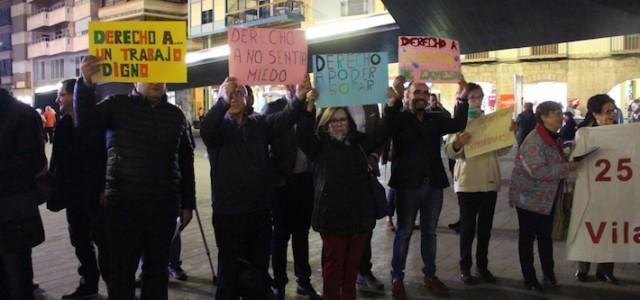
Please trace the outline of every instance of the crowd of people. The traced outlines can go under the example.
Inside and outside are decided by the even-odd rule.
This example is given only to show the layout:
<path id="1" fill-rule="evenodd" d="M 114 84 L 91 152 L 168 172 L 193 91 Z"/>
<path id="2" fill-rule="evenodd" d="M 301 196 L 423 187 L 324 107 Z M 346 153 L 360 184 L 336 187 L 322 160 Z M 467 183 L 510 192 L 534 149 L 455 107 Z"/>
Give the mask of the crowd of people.
<path id="1" fill-rule="evenodd" d="M 220 85 L 219 98 L 206 114 L 199 110 L 200 135 L 207 149 L 210 166 L 214 230 L 218 254 L 217 299 L 284 299 L 287 282 L 287 248 L 291 239 L 298 294 L 314 299 L 355 299 L 357 284 L 380 290 L 385 286 L 372 273 L 371 235 L 377 219 L 381 218 L 377 191 L 371 181 L 380 175 L 378 164 L 381 159 L 392 163 L 388 199 L 393 199 L 396 224 L 386 221 L 394 231 L 390 287 L 395 298 L 406 298 L 404 279 L 410 242 L 418 214 L 423 282 L 435 295 L 447 295 L 449 288 L 437 277 L 437 226 L 443 203 L 443 190 L 450 185 L 441 156 L 442 148 L 449 159 L 460 210 L 459 277 L 464 284 L 497 282 L 489 268 L 488 253 L 497 196 L 502 184 L 498 158 L 512 150 L 512 146 L 471 157 L 465 156 L 465 147 L 472 138 L 466 123 L 485 114 L 480 107 L 485 94 L 479 85 L 460 80 L 453 115 L 447 111 L 424 82 L 412 82 L 399 75 L 381 98 L 386 101 L 381 117 L 376 105 L 316 109 L 315 102 L 320 96 L 307 77 L 299 85 L 286 87 L 287 95 L 266 105 L 260 113 L 252 111 L 253 91 L 229 77 Z M 132 300 L 139 284 L 142 300 L 167 300 L 168 277 L 187 279 L 179 263 L 180 231 L 189 225 L 196 202 L 194 163 L 194 143 L 190 125 L 180 109 L 168 103 L 164 83 L 135 83 L 130 95 L 112 95 L 98 102 L 92 77 L 100 70 L 100 59 L 88 55 L 83 61 L 80 78 L 63 80 L 57 99 L 62 117 L 48 119 L 2 90 L 0 102 L 0 206 L 0 299 L 33 299 L 33 274 L 30 249 L 44 241 L 44 229 L 37 205 L 44 203 L 52 211 L 66 210 L 70 240 L 81 266 L 77 269 L 81 279 L 77 289 L 62 299 L 78 299 L 97 295 L 100 276 L 105 281 L 110 299 Z M 517 138 L 518 148 L 508 193 L 511 204 L 516 208 L 519 226 L 518 248 L 525 288 L 542 291 L 556 286 L 551 235 L 554 208 L 563 179 L 581 165 L 568 159 L 561 139 L 574 139 L 576 128 L 615 124 L 615 102 L 606 95 L 596 95 L 588 100 L 586 119 L 577 127 L 571 112 L 564 112 L 559 104 L 549 101 L 536 105 L 525 104 L 525 110 L 509 128 Z M 312 285 L 309 261 L 309 228 L 319 232 L 322 240 L 322 297 Z M 596 279 L 617 284 L 612 264 L 598 264 Z M 539 282 L 533 264 L 533 244 L 536 239 L 544 278 Z M 47 140 L 54 144 L 48 166 L 43 143 L 48 124 L 56 127 Z M 586 280 L 590 263 L 581 261 L 576 276 L 579 281 Z M 476 276 L 472 275 L 472 245 L 476 238 Z M 141 279 L 136 284 L 136 271 L 142 265 Z M 46 192 L 47 180 L 53 189 Z"/>

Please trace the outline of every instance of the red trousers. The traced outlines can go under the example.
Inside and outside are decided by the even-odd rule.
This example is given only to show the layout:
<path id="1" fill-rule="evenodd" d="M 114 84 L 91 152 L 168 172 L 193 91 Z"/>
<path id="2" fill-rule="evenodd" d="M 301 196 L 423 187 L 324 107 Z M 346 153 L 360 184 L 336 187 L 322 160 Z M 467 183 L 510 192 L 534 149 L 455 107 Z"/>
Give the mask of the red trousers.
<path id="1" fill-rule="evenodd" d="M 321 233 L 323 244 L 324 259 L 323 264 L 323 299 L 328 300 L 349 300 L 356 299 L 356 290 L 355 283 L 363 250 L 368 240 L 369 233 L 346 235 L 340 235 L 328 233 Z"/>

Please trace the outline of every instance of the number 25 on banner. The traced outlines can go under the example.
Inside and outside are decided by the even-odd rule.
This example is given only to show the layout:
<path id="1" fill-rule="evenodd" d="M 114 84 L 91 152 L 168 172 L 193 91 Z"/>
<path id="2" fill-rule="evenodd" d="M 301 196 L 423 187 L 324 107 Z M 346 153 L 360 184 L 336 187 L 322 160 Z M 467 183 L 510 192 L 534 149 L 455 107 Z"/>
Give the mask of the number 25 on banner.
<path id="1" fill-rule="evenodd" d="M 630 165 L 632 160 L 629 158 L 622 158 L 618 160 L 617 169 L 617 177 L 620 181 L 625 182 L 630 180 L 633 176 L 633 171 Z M 596 182 L 611 182 L 612 180 L 611 176 L 609 176 L 609 172 L 611 168 L 611 162 L 607 159 L 600 159 L 595 162 L 595 167 L 602 169 L 598 174 L 595 179 Z"/>

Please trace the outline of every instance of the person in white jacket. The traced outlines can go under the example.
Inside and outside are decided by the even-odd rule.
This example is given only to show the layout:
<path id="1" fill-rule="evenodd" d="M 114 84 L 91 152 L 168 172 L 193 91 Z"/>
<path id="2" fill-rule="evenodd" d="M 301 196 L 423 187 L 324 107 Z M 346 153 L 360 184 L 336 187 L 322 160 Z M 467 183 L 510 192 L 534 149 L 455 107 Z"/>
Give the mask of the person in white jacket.
<path id="1" fill-rule="evenodd" d="M 495 283 L 496 279 L 488 269 L 488 261 L 487 257 L 489 242 L 497 197 L 497 193 L 500 189 L 501 183 L 501 176 L 498 161 L 498 156 L 506 155 L 510 150 L 512 146 L 469 158 L 465 157 L 464 145 L 469 143 L 471 136 L 469 132 L 462 132 L 449 136 L 445 145 L 445 151 L 448 157 L 456 160 L 454 171 L 454 190 L 458 197 L 460 212 L 460 280 L 466 284 L 471 284 L 475 281 L 470 272 L 472 264 L 472 246 L 474 238 L 477 232 L 476 262 L 478 275 L 484 282 Z M 479 85 L 469 82 L 469 104 L 468 117 L 470 121 L 483 115 L 481 108 L 482 100 L 484 96 L 482 89 Z M 516 129 L 512 123 L 511 130 Z"/>

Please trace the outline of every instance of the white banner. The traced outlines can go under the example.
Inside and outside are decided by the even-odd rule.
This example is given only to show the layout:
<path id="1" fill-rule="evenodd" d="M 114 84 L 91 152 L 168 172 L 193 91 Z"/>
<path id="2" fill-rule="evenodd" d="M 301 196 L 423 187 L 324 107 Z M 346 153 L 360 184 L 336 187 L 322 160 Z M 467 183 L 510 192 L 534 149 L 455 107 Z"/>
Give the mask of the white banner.
<path id="1" fill-rule="evenodd" d="M 612 125 L 579 129 L 576 139 L 576 148 L 572 154 L 579 156 L 594 147 L 600 147 L 598 151 L 584 158 L 578 171 L 567 243 L 568 260 L 594 262 L 640 262 L 640 124 L 629 124 L 627 125 Z"/>

